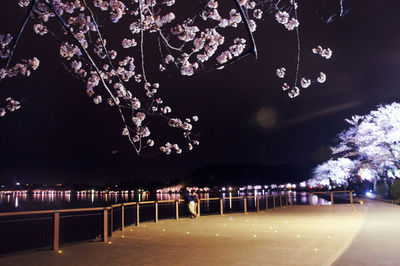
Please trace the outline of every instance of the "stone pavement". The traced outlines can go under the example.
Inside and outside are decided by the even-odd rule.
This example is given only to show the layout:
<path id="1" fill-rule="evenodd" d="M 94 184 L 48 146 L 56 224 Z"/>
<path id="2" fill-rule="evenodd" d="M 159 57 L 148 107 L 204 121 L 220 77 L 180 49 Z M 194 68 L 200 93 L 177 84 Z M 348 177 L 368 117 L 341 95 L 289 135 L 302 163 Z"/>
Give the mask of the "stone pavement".
<path id="1" fill-rule="evenodd" d="M 343 204 L 330 206 L 298 206 L 247 214 L 240 213 L 208 216 L 202 216 L 197 219 L 162 220 L 157 223 L 142 223 L 139 227 L 133 226 L 125 228 L 124 232 L 118 231 L 114 232 L 110 243 L 94 242 L 77 243 L 61 247 L 62 253 L 47 250 L 37 251 L 32 251 L 0 257 L 0 265 L 20 266 L 29 265 L 119 265 L 269 265 L 331 265 L 338 258 L 336 265 L 358 265 L 357 259 L 350 256 L 341 258 L 342 253 L 347 254 L 346 247 L 353 248 L 352 239 L 358 240 L 357 232 L 362 228 L 363 220 L 371 214 L 369 205 L 352 205 Z M 394 207 L 400 207 L 386 204 L 383 209 L 382 215 L 391 216 L 385 212 L 392 212 Z M 390 223 L 398 224 L 393 220 L 377 223 L 378 227 Z"/>

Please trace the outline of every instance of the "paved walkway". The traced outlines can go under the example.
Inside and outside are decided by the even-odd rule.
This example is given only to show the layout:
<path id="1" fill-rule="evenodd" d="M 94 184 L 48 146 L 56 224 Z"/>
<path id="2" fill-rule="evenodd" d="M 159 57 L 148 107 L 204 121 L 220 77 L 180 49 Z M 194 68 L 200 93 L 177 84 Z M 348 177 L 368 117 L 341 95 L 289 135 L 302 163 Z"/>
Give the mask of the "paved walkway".
<path id="1" fill-rule="evenodd" d="M 362 226 L 350 245 L 342 255 L 334 264 L 335 266 L 344 265 L 400 265 L 400 206 L 385 203 L 377 201 L 365 200 L 365 203 L 358 208 L 364 213 L 365 217 Z"/>
<path id="2" fill-rule="evenodd" d="M 104 265 L 248 265 L 332 265 L 390 265 L 395 262 L 400 262 L 396 240 L 400 240 L 400 207 L 378 202 L 368 202 L 363 205 L 305 206 L 290 207 L 258 213 L 206 216 L 195 219 L 165 220 L 155 223 L 143 223 L 138 227 L 127 227 L 124 232 L 114 232 L 110 244 L 99 242 L 88 242 L 63 246 L 61 254 L 51 251 L 35 251 L 0 257 L 0 265 L 89 265 L 97 266 Z"/>

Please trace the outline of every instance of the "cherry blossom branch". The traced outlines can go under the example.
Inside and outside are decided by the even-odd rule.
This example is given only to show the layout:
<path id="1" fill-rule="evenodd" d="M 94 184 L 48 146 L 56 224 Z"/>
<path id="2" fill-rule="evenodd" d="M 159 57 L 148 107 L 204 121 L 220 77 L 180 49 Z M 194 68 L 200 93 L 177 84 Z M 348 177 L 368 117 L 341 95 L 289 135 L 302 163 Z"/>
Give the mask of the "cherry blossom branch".
<path id="1" fill-rule="evenodd" d="M 167 39 L 163 34 L 161 30 L 162 29 L 158 29 L 159 34 L 163 40 L 166 46 L 167 45 L 170 49 L 178 51 L 182 51 L 183 47 L 184 49 L 184 44 L 183 44 L 179 47 L 175 47 L 169 43 Z"/>
<path id="2" fill-rule="evenodd" d="M 86 81 L 86 91 L 90 98 L 95 94 L 94 88 L 99 85 L 104 87 L 107 94 L 107 103 L 111 106 L 117 105 L 124 127 L 121 134 L 126 135 L 138 154 L 145 148 L 154 145 L 154 141 L 150 138 L 150 125 L 152 117 L 159 116 L 167 121 L 168 126 L 182 131 L 189 150 L 199 143 L 191 132 L 193 122 L 198 121 L 196 116 L 183 119 L 168 117 L 172 109 L 164 104 L 161 98 L 155 98 L 160 84 L 150 84 L 147 79 L 146 68 L 150 66 L 145 55 L 145 40 L 149 32 L 149 38 L 157 36 L 159 49 L 162 62 L 159 67 L 160 71 L 174 65 L 180 70 L 181 75 L 190 76 L 196 73 L 212 71 L 234 63 L 249 55 L 254 55 L 257 59 L 258 53 L 254 37 L 258 21 L 262 21 L 263 11 L 274 15 L 277 21 L 290 31 L 296 29 L 297 41 L 297 57 L 295 85 L 288 94 L 292 98 L 299 94 L 299 90 L 296 86 L 299 78 L 301 50 L 298 26 L 297 5 L 296 0 L 237 0 L 225 2 L 214 0 L 208 0 L 201 4 L 202 8 L 195 16 L 183 17 L 179 23 L 174 22 L 176 18 L 174 6 L 176 0 L 88 0 L 60 0 L 20 0 L 20 6 L 26 7 L 34 1 L 37 5 L 31 6 L 31 10 L 41 23 L 33 25 L 34 31 L 40 35 L 46 34 L 51 19 L 56 16 L 56 24 L 60 23 L 64 34 L 58 38 L 54 33 L 50 32 L 60 43 L 60 54 L 67 62 L 75 57 L 70 64 L 71 72 Z M 136 47 L 133 55 L 127 56 L 121 61 L 116 61 L 119 49 L 111 50 L 113 43 L 106 43 L 107 39 L 98 22 L 94 6 L 109 16 L 112 23 L 117 23 L 125 16 L 132 15 L 128 31 L 137 36 L 124 38 L 121 44 L 123 48 Z M 35 58 L 29 61 L 25 60 L 8 71 L 0 68 L 0 75 L 12 77 L 18 74 L 29 76 L 31 70 L 37 68 L 39 61 Z M 158 146 L 163 154 L 181 153 L 182 149 L 178 145 L 167 142 Z M 7 55 L 12 37 L 2 34 L 1 53 Z M 144 85 L 145 95 L 139 94 L 128 86 L 130 80 Z M 332 51 L 319 46 L 312 51 L 327 59 L 332 55 Z M 105 92 L 100 92 L 92 99 L 95 104 L 102 103 Z M 301 84 L 304 89 L 311 84 L 310 79 L 302 78 Z M 277 72 L 278 77 L 283 78 L 285 69 L 280 67 Z M 323 83 L 327 76 L 321 72 L 317 81 Z M 226 15 L 224 5 L 230 8 L 229 15 Z M 140 56 L 141 69 L 135 65 Z M 74 45 L 66 42 L 72 36 Z M 282 89 L 286 90 L 290 88 L 285 82 Z M 18 40 L 28 21 L 22 27 Z M 15 101 L 11 108 L 19 104 Z M 140 44 L 135 43 L 140 37 Z M 26 19 L 32 18 L 29 14 Z M 92 40 L 93 35 L 97 40 Z M 168 53 L 164 57 L 163 52 Z"/>
<path id="3" fill-rule="evenodd" d="M 342 17 L 344 14 L 344 10 L 343 1 L 345 0 L 339 0 L 340 6 L 340 12 L 339 16 Z"/>
<path id="4" fill-rule="evenodd" d="M 301 44 L 300 40 L 299 27 L 296 27 L 296 31 L 297 47 L 297 56 L 296 69 L 295 78 L 294 87 L 297 86 L 298 80 L 299 71 L 300 67 L 300 63 L 301 49 Z M 294 12 L 296 20 L 298 20 L 297 9 L 298 8 L 294 8 Z"/>
<path id="5" fill-rule="evenodd" d="M 254 55 L 257 60 L 257 50 L 253 34 L 251 30 L 250 25 L 248 19 L 248 18 L 245 13 L 242 7 L 238 1 L 239 0 L 234 0 L 238 10 L 239 10 L 240 13 L 242 18 L 244 21 L 246 26 L 247 32 L 251 41 L 252 47 L 252 52 Z"/>
<path id="6" fill-rule="evenodd" d="M 235 57 L 228 61 L 222 64 L 216 65 L 215 67 L 207 69 L 208 70 L 202 71 L 205 73 L 211 72 L 217 70 L 221 70 L 225 68 L 225 67 L 233 64 L 250 55 L 253 54 L 253 50 L 249 50 L 245 52 L 244 52 L 240 55 L 237 57 Z"/>
<path id="7" fill-rule="evenodd" d="M 33 0 L 29 7 L 29 9 L 21 26 L 18 34 L 16 39 L 15 40 L 12 48 L 9 55 L 8 59 L 6 63 L 5 69 L 8 69 L 10 63 L 12 59 L 14 52 L 23 33 L 26 26 L 30 19 L 34 9 L 34 7 L 36 4 L 38 0 Z M 0 83 L 1 81 L 3 79 L 0 79 Z"/>
<path id="8" fill-rule="evenodd" d="M 89 60 L 91 64 L 94 68 L 100 79 L 101 80 L 104 87 L 110 96 L 114 101 L 114 102 L 118 102 L 117 101 L 115 97 L 108 87 L 103 78 L 99 69 L 94 61 L 88 52 L 82 45 L 76 37 L 71 28 L 65 21 L 56 11 L 51 3 L 49 3 L 49 0 L 46 0 L 46 4 L 52 12 L 56 17 L 60 23 L 64 28 L 73 38 Z M 130 141 L 135 150 L 138 155 L 140 155 L 140 149 L 137 148 L 130 135 L 130 134 L 129 130 L 127 133 L 129 141 Z M 117 105 L 122 121 L 125 126 L 127 125 L 126 120 L 120 107 Z"/>
<path id="9" fill-rule="evenodd" d="M 143 44 L 144 42 L 143 23 L 143 16 L 145 16 L 141 13 L 143 12 L 142 7 L 142 1 L 144 0 L 139 0 L 138 5 L 139 3 L 139 7 L 140 25 L 140 45 L 141 63 L 142 73 L 145 83 L 148 83 L 145 71 L 144 54 L 144 48 Z"/>
<path id="10" fill-rule="evenodd" d="M 122 81 L 120 76 L 116 70 L 113 63 L 111 59 L 107 48 L 104 42 L 104 40 L 100 31 L 98 27 L 98 23 L 96 21 L 93 13 L 89 6 L 87 5 L 86 0 L 82 0 L 86 8 L 89 12 L 97 33 L 100 39 L 102 48 L 105 52 L 106 57 L 112 69 L 113 69 L 117 76 L 120 83 L 123 84 L 125 83 Z"/>

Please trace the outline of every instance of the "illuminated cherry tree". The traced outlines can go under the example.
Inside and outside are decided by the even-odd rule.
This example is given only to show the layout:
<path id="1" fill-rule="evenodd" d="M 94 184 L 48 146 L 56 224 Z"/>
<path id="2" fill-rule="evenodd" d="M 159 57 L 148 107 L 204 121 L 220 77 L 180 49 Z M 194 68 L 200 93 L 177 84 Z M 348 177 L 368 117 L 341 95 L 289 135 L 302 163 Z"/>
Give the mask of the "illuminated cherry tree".
<path id="1" fill-rule="evenodd" d="M 148 65 L 145 59 L 146 38 L 152 39 L 158 45 L 150 50 L 157 50 L 159 54 L 157 67 L 160 72 L 178 70 L 182 76 L 189 76 L 205 70 L 220 69 L 248 55 L 257 56 L 256 42 L 253 35 L 265 15 L 272 15 L 283 29 L 294 32 L 297 37 L 297 62 L 294 82 L 283 81 L 282 89 L 292 98 L 299 96 L 300 88 L 307 88 L 314 82 L 324 83 L 327 75 L 317 70 L 315 77 L 300 77 L 300 60 L 299 21 L 297 11 L 299 5 L 296 0 L 236 0 L 219 2 L 215 0 L 201 1 L 199 9 L 188 16 L 185 12 L 187 5 L 194 5 L 189 1 L 159 0 L 17 0 L 14 4 L 24 10 L 26 15 L 22 24 L 16 34 L 0 33 L 0 56 L 4 63 L 0 70 L 0 81 L 18 76 L 28 77 L 40 66 L 39 55 L 17 61 L 15 54 L 21 36 L 28 30 L 33 30 L 41 39 L 54 38 L 59 42 L 58 49 L 61 58 L 71 74 L 84 82 L 87 95 L 92 98 L 94 104 L 104 103 L 117 110 L 123 124 L 121 131 L 140 155 L 145 148 L 153 147 L 165 154 L 180 154 L 185 149 L 190 150 L 200 142 L 192 132 L 193 124 L 198 121 L 198 116 L 192 115 L 183 118 L 173 117 L 172 110 L 158 95 L 160 84 L 147 75 L 146 69 Z M 151 123 L 154 119 L 161 120 L 169 127 L 180 130 L 183 137 L 181 143 L 155 141 L 152 137 Z M 3 108 L 0 108 L 0 117 L 18 109 L 22 106 L 18 100 L 7 97 Z M 312 52 L 324 59 L 328 59 L 333 55 L 330 49 L 316 45 Z M 104 38 L 100 20 L 113 30 L 113 39 Z M 285 79 L 286 67 L 279 67 L 275 74 L 280 78 Z M 340 0 L 341 15 L 343 12 L 343 0 Z"/>
<path id="2" fill-rule="evenodd" d="M 398 170 L 400 167 L 400 104 L 395 102 L 384 106 L 379 106 L 377 110 L 373 110 L 369 114 L 361 116 L 356 115 L 345 121 L 352 126 L 338 135 L 339 140 L 339 144 L 331 149 L 333 153 L 341 158 L 335 160 L 331 160 L 317 167 L 314 171 L 314 178 L 310 181 L 314 182 L 325 183 L 331 180 L 338 184 L 346 182 L 352 174 L 364 180 L 373 181 L 380 178 L 395 178 L 398 174 Z"/>
<path id="3" fill-rule="evenodd" d="M 309 186 L 315 186 L 346 185 L 352 173 L 358 164 L 358 162 L 351 160 L 347 158 L 339 158 L 336 160 L 332 159 L 316 167 L 313 172 L 314 177 L 307 182 Z"/>

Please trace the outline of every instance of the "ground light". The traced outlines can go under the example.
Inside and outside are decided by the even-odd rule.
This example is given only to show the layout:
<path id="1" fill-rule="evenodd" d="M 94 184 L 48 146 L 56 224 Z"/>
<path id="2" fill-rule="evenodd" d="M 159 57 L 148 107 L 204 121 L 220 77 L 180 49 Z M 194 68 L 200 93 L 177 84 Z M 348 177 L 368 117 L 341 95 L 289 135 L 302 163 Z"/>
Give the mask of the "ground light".
<path id="1" fill-rule="evenodd" d="M 370 191 L 372 190 L 368 191 L 364 194 L 368 197 L 371 198 L 375 198 L 375 194 L 371 192 L 373 191 Z"/>

